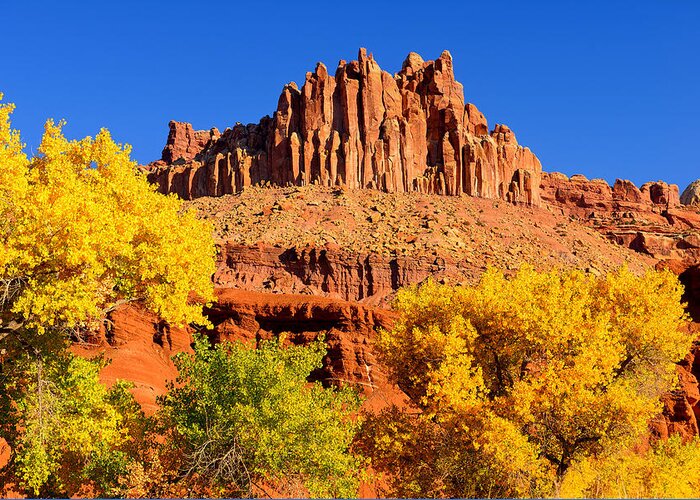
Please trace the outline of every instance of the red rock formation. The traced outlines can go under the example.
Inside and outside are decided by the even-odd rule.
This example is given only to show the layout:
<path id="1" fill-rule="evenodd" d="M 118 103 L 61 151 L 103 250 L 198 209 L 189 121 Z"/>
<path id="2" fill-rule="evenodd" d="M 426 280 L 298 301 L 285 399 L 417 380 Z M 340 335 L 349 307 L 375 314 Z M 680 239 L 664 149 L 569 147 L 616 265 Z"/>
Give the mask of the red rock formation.
<path id="1" fill-rule="evenodd" d="M 700 205 L 700 180 L 696 180 L 689 184 L 684 190 L 680 198 L 680 202 L 685 205 L 691 205 L 696 206 Z"/>
<path id="2" fill-rule="evenodd" d="M 661 398 L 664 405 L 663 412 L 652 421 L 650 427 L 652 437 L 666 439 L 672 434 L 678 434 L 685 440 L 699 435 L 698 422 L 700 415 L 700 392 L 697 378 L 700 374 L 700 344 L 696 343 L 691 351 L 678 365 L 677 369 L 679 380 L 679 387 Z"/>
<path id="3" fill-rule="evenodd" d="M 408 55 L 399 73 L 393 76 L 382 70 L 371 55 L 361 48 L 357 61 L 340 61 L 333 77 L 321 62 L 313 73 L 309 72 L 301 89 L 292 83 L 284 87 L 273 118 L 265 117 L 259 123 L 245 126 L 239 124 L 219 135 L 218 131 L 192 131 L 191 125 L 171 122 L 171 130 L 162 159 L 148 166 L 149 177 L 165 193 L 173 192 L 186 199 L 239 192 L 245 186 L 269 183 L 277 185 L 320 183 L 327 186 L 344 185 L 350 188 L 373 188 L 388 192 L 416 191 L 449 195 L 465 194 L 539 206 L 540 162 L 529 149 L 519 146 L 512 131 L 504 125 L 497 125 L 489 135 L 485 117 L 471 104 L 465 104 L 462 85 L 455 81 L 451 54 L 445 50 L 436 61 L 424 61 L 416 52 Z"/>
<path id="4" fill-rule="evenodd" d="M 259 293 L 233 289 L 216 289 L 217 302 L 204 311 L 215 326 L 209 334 L 213 341 L 257 341 L 270 338 L 284 332 L 293 343 L 308 343 L 323 333 L 329 349 L 323 367 L 315 376 L 324 383 L 335 384 L 342 381 L 358 387 L 368 399 L 364 403 L 365 408 L 381 408 L 389 402 L 398 403 L 403 397 L 399 390 L 388 382 L 387 371 L 377 360 L 373 347 L 373 340 L 378 328 L 390 328 L 395 315 L 391 312 L 337 299 L 307 295 Z M 153 413 L 157 407 L 156 398 L 166 392 L 166 382 L 174 380 L 178 373 L 170 357 L 179 352 L 191 352 L 191 331 L 172 328 L 153 314 L 136 305 L 119 306 L 110 316 L 109 327 L 89 344 L 74 344 L 72 351 L 87 358 L 102 354 L 111 362 L 102 371 L 101 378 L 108 386 L 118 379 L 133 381 L 135 397 L 147 413 Z"/>
<path id="5" fill-rule="evenodd" d="M 458 274 L 460 264 L 433 256 L 417 259 L 402 257 L 390 258 L 371 253 L 360 255 L 345 251 L 333 245 L 317 248 L 311 247 L 287 249 L 263 245 L 250 246 L 225 243 L 220 246 L 217 270 L 213 279 L 217 287 L 234 287 L 278 293 L 299 293 L 326 296 L 373 305 L 387 305 L 387 301 L 400 287 L 418 283 L 431 276 L 437 279 L 446 274 Z"/>
<path id="6" fill-rule="evenodd" d="M 202 131 L 194 131 L 191 124 L 172 121 L 168 124 L 170 129 L 166 145 L 162 153 L 162 159 L 167 163 L 172 163 L 180 159 L 187 161 L 194 159 L 195 157 L 211 139 L 219 135 L 217 130 L 213 128 L 210 132 Z"/>
<path id="7" fill-rule="evenodd" d="M 137 305 L 123 305 L 111 313 L 99 338 L 93 340 L 88 344 L 74 344 L 72 349 L 74 353 L 87 357 L 103 354 L 110 362 L 103 370 L 101 374 L 102 381 L 109 386 L 119 379 L 131 381 L 134 385 L 132 391 L 136 399 L 147 413 L 153 413 L 157 407 L 155 398 L 166 393 L 166 381 L 175 379 L 177 372 L 171 357 L 178 352 L 191 351 L 190 345 L 192 340 L 189 332 L 183 329 L 171 327 L 152 313 Z"/>
<path id="8" fill-rule="evenodd" d="M 660 181 L 645 183 L 639 190 L 632 182 L 618 179 L 612 188 L 603 180 L 595 179 L 590 181 L 581 175 L 575 175 L 569 178 L 559 173 L 543 173 L 540 187 L 543 201 L 548 206 L 571 216 L 586 221 L 613 242 L 661 260 L 669 260 L 680 263 L 681 270 L 700 263 L 700 213 L 694 208 L 681 205 L 677 186 Z"/>
<path id="9" fill-rule="evenodd" d="M 335 385 L 342 383 L 356 386 L 367 398 L 363 405 L 364 409 L 379 409 L 391 402 L 398 403 L 406 398 L 388 379 L 388 370 L 378 361 L 373 345 L 376 332 L 379 328 L 390 328 L 395 316 L 392 312 L 335 299 L 305 295 L 259 293 L 233 289 L 217 289 L 217 302 L 204 312 L 215 325 L 212 336 L 214 340 L 243 341 L 255 342 L 274 337 L 282 333 L 287 334 L 287 339 L 296 344 L 307 344 L 323 333 L 328 349 L 323 368 L 313 376 L 322 382 Z"/>
<path id="10" fill-rule="evenodd" d="M 647 182 L 641 186 L 640 191 L 644 200 L 650 200 L 653 205 L 669 208 L 674 208 L 680 205 L 679 189 L 677 185 L 669 185 L 662 181 L 655 182 Z"/>
<path id="11" fill-rule="evenodd" d="M 548 205 L 562 208 L 565 213 L 584 218 L 594 216 L 611 216 L 615 213 L 629 212 L 636 213 L 660 213 L 665 210 L 676 208 L 680 205 L 677 185 L 669 185 L 662 181 L 645 183 L 640 190 L 631 181 L 617 179 L 612 189 L 603 178 L 590 180 L 581 175 L 574 175 L 570 178 L 563 174 L 556 172 L 542 174 L 540 188 L 542 200 Z"/>

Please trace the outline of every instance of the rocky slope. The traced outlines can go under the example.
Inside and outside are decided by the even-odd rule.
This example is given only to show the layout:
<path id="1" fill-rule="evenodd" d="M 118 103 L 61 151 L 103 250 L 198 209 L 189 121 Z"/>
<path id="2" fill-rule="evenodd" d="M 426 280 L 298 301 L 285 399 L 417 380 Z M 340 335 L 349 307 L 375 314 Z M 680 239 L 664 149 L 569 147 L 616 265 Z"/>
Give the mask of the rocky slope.
<path id="1" fill-rule="evenodd" d="M 319 184 L 323 186 L 343 185 L 350 189 L 371 188 L 394 193 L 414 191 L 450 195 L 464 194 L 538 206 L 541 163 L 529 149 L 519 146 L 512 131 L 506 125 L 496 125 L 490 133 L 484 116 L 473 104 L 465 104 L 462 85 L 455 81 L 451 54 L 445 50 L 435 61 L 424 61 L 417 53 L 410 53 L 396 76 L 383 71 L 371 55 L 361 48 L 357 60 L 348 62 L 341 60 L 333 76 L 321 62 L 313 73 L 309 72 L 300 90 L 295 83 L 285 85 L 272 118 L 265 116 L 258 124 L 238 125 L 226 130 L 194 131 L 189 123 L 171 122 L 169 136 L 161 159 L 144 168 L 162 193 L 175 193 L 185 199 L 236 193 L 248 186 L 266 184 L 277 186 Z"/>
<path id="2" fill-rule="evenodd" d="M 512 272 L 525 262 L 543 270 L 554 266 L 585 269 L 597 274 L 615 268 L 626 262 L 634 269 L 641 270 L 654 264 L 655 260 L 609 243 L 595 231 L 564 216 L 536 207 L 513 206 L 504 202 L 467 197 L 446 197 L 414 193 L 387 194 L 370 190 L 346 190 L 308 186 L 285 188 L 250 188 L 238 194 L 214 198 L 202 198 L 186 203 L 202 217 L 212 222 L 219 245 L 219 259 L 214 281 L 219 286 L 278 293 L 301 293 L 333 297 L 384 306 L 399 287 L 421 282 L 428 277 L 451 283 L 475 283 L 488 265 Z"/>

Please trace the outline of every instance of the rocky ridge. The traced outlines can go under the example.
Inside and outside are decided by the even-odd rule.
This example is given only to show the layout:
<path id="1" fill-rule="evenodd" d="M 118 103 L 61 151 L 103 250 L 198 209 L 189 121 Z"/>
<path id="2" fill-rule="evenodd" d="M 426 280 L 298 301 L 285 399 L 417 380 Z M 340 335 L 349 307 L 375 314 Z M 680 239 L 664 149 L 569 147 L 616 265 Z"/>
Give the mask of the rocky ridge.
<path id="1" fill-rule="evenodd" d="M 570 177 L 557 172 L 542 173 L 540 189 L 543 201 L 549 205 L 566 207 L 567 213 L 583 218 L 609 214 L 616 212 L 657 212 L 677 208 L 681 205 L 679 197 L 678 186 L 674 184 L 670 185 L 662 181 L 648 182 L 638 188 L 629 180 L 617 179 L 612 187 L 603 179 L 588 180 L 585 176 L 577 174 Z"/>
<path id="2" fill-rule="evenodd" d="M 597 230 L 612 242 L 624 246 L 660 261 L 660 266 L 671 267 L 679 272 L 700 263 L 700 213 L 695 206 L 681 203 L 677 186 L 660 181 L 646 183 L 638 189 L 631 181 L 618 179 L 612 187 L 601 179 L 589 180 L 581 175 L 574 175 L 570 178 L 560 173 L 543 173 L 540 188 L 543 201 L 550 209 L 569 216 Z M 690 186 L 684 193 L 687 202 L 689 198 Z"/>
<path id="3" fill-rule="evenodd" d="M 463 194 L 538 206 L 541 164 L 529 149 L 518 145 L 514 134 L 507 126 L 498 124 L 489 132 L 486 118 L 473 104 L 465 103 L 462 84 L 455 81 L 451 54 L 446 50 L 435 61 L 424 61 L 417 53 L 410 53 L 397 74 L 393 76 L 380 68 L 372 55 L 360 48 L 357 61 L 340 61 L 333 76 L 322 62 L 307 74 L 301 89 L 293 82 L 284 87 L 273 117 L 266 116 L 256 124 L 238 124 L 222 133 L 217 130 L 194 131 L 189 123 L 171 122 L 167 143 L 161 159 L 143 168 L 162 193 L 176 193 L 183 199 L 232 194 L 254 185 L 278 186 L 319 184 L 323 186 L 344 186 L 351 189 L 370 188 L 393 193 L 416 192 L 449 195 Z"/>

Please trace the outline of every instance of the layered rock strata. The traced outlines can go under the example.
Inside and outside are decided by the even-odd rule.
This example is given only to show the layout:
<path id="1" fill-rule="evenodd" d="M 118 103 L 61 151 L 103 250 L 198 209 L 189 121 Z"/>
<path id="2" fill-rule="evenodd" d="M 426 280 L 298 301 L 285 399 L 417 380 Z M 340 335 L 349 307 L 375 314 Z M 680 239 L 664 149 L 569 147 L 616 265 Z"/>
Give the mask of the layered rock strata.
<path id="1" fill-rule="evenodd" d="M 677 186 L 660 181 L 646 183 L 638 189 L 631 181 L 618 179 L 612 187 L 601 179 L 589 180 L 580 175 L 574 175 L 570 178 L 560 173 L 544 173 L 540 184 L 542 199 L 545 205 L 590 225 L 606 236 L 610 241 L 660 260 L 660 266 L 669 267 L 678 273 L 700 262 L 700 213 L 696 207 L 681 203 Z"/>
<path id="2" fill-rule="evenodd" d="M 323 365 L 314 375 L 314 379 L 329 385 L 348 384 L 355 386 L 368 398 L 363 405 L 367 409 L 380 408 L 389 402 L 400 403 L 405 396 L 388 380 L 387 370 L 378 360 L 373 345 L 376 331 L 381 328 L 390 328 L 396 315 L 392 312 L 332 298 L 293 294 L 271 294 L 232 289 L 216 289 L 217 301 L 203 311 L 213 324 L 213 329 L 206 331 L 213 342 L 228 341 L 241 341 L 254 344 L 285 332 L 287 340 L 297 344 L 307 344 L 323 334 L 328 350 Z M 72 352 L 89 358 L 102 355 L 110 362 L 102 371 L 101 378 L 109 386 L 121 378 L 135 383 L 132 392 L 147 414 L 153 413 L 158 408 L 157 397 L 167 393 L 167 381 L 175 381 L 177 370 L 172 360 L 173 355 L 180 352 L 192 352 L 192 330 L 172 327 L 137 304 L 121 305 L 112 313 L 106 327 L 87 344 L 73 344 Z"/>
<path id="3" fill-rule="evenodd" d="M 393 312 L 341 300 L 307 295 L 259 293 L 233 289 L 217 289 L 217 301 L 204 312 L 214 325 L 211 335 L 213 341 L 244 341 L 252 344 L 284 334 L 287 341 L 305 346 L 323 334 L 327 348 L 327 354 L 320 369 L 312 374 L 312 378 L 328 385 L 349 385 L 357 388 L 367 398 L 362 405 L 366 410 L 379 409 L 390 403 L 400 403 L 406 399 L 399 389 L 389 381 L 388 370 L 380 361 L 374 347 L 376 332 L 380 329 L 390 329 L 396 316 Z"/>
<path id="4" fill-rule="evenodd" d="M 540 188 L 542 201 L 551 206 L 560 206 L 568 213 L 582 218 L 609 215 L 616 213 L 632 212 L 636 213 L 653 212 L 660 213 L 665 210 L 679 207 L 680 203 L 678 186 L 661 181 L 644 183 L 639 189 L 630 180 L 617 179 L 612 187 L 604 179 L 597 179 L 589 180 L 582 175 L 574 175 L 569 178 L 565 175 L 557 172 L 542 174 Z"/>
<path id="5" fill-rule="evenodd" d="M 396 291 L 401 287 L 421 282 L 427 278 L 450 281 L 449 277 L 456 276 L 464 280 L 464 263 L 451 261 L 437 256 L 428 256 L 418 259 L 400 257 L 392 258 L 374 254 L 355 254 L 333 246 L 296 248 L 287 249 L 265 245 L 250 246 L 226 243 L 219 246 L 217 270 L 213 278 L 215 286 L 286 294 L 293 293 L 330 297 L 367 304 L 387 306 Z"/>
<path id="6" fill-rule="evenodd" d="M 446 50 L 436 61 L 425 61 L 416 53 L 410 53 L 395 76 L 382 70 L 372 56 L 360 48 L 358 60 L 348 62 L 341 60 L 333 76 L 321 62 L 313 73 L 309 72 L 300 90 L 293 82 L 284 87 L 273 117 L 264 117 L 258 124 L 238 125 L 221 133 L 217 130 L 193 131 L 191 124 L 171 122 L 168 140 L 161 159 L 145 167 L 150 180 L 164 193 L 176 193 L 184 199 L 235 193 L 250 185 L 303 185 L 315 183 L 327 186 L 342 185 L 352 189 L 369 188 L 390 192 L 416 191 L 446 195 L 469 195 L 535 205 L 540 205 L 539 191 L 541 163 L 529 149 L 518 145 L 514 134 L 506 125 L 496 125 L 490 133 L 484 116 L 473 104 L 465 104 L 462 85 L 455 81 L 451 54 Z"/>

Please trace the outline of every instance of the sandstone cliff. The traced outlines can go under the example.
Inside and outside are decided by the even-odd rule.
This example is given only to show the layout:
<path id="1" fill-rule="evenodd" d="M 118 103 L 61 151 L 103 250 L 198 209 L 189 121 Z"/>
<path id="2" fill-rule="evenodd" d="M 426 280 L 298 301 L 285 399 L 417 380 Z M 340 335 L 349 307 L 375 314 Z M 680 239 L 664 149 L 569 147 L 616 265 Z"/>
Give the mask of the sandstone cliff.
<path id="1" fill-rule="evenodd" d="M 598 215 L 609 215 L 616 212 L 630 212 L 637 213 L 654 212 L 658 213 L 678 207 L 680 203 L 678 186 L 674 184 L 670 185 L 662 181 L 644 183 L 639 189 L 629 180 L 617 179 L 612 188 L 604 179 L 597 179 L 589 180 L 581 175 L 574 175 L 569 178 L 565 175 L 557 172 L 542 174 L 540 188 L 542 200 L 547 204 L 564 208 L 566 213 L 580 217 L 594 217 Z"/>
<path id="2" fill-rule="evenodd" d="M 700 262 L 700 213 L 695 206 L 689 206 L 687 193 L 692 190 L 692 184 L 686 191 L 686 204 L 679 199 L 677 186 L 660 181 L 646 183 L 638 188 L 630 181 L 618 179 L 612 187 L 601 179 L 589 180 L 580 175 L 574 175 L 570 178 L 560 173 L 544 173 L 541 178 L 541 195 L 544 204 L 556 212 L 560 212 L 594 228 L 615 243 L 650 256 L 659 261 L 658 266 L 671 268 L 678 274 Z"/>
<path id="3" fill-rule="evenodd" d="M 213 324 L 213 329 L 206 332 L 213 342 L 228 341 L 240 341 L 252 343 L 272 338 L 284 332 L 288 341 L 298 344 L 307 344 L 322 334 L 329 349 L 321 367 L 312 377 L 328 385 L 349 384 L 358 388 L 366 397 L 364 408 L 369 410 L 381 408 L 389 403 L 401 403 L 405 397 L 388 379 L 388 371 L 378 360 L 372 344 L 378 328 L 390 328 L 396 313 L 341 300 L 307 295 L 259 293 L 220 287 L 216 291 L 217 301 L 203 311 Z M 74 344 L 72 349 L 74 353 L 90 358 L 101 354 L 110 362 L 102 371 L 101 378 L 109 386 L 119 379 L 125 379 L 134 383 L 133 395 L 149 415 L 157 409 L 157 397 L 166 393 L 166 382 L 175 380 L 177 372 L 171 357 L 178 352 L 192 352 L 192 330 L 172 327 L 137 304 L 121 305 L 110 315 L 109 330 L 104 329 L 88 344 Z"/>
<path id="4" fill-rule="evenodd" d="M 539 206 L 540 162 L 531 151 L 518 145 L 514 133 L 504 125 L 498 125 L 489 133 L 485 117 L 473 104 L 465 104 L 462 85 L 455 81 L 451 54 L 446 50 L 436 61 L 424 61 L 417 53 L 410 53 L 395 76 L 383 71 L 371 55 L 361 48 L 357 61 L 340 61 L 334 75 L 320 62 L 313 73 L 309 72 L 300 90 L 293 82 L 284 87 L 273 117 L 264 117 L 258 124 L 238 125 L 224 131 L 193 131 L 191 124 L 171 122 L 168 140 L 161 159 L 144 168 L 162 193 L 175 193 L 186 199 L 235 193 L 250 185 L 267 184 L 279 186 L 316 184 L 354 188 L 372 188 L 387 192 L 417 192 L 450 195 L 465 194 Z"/>

